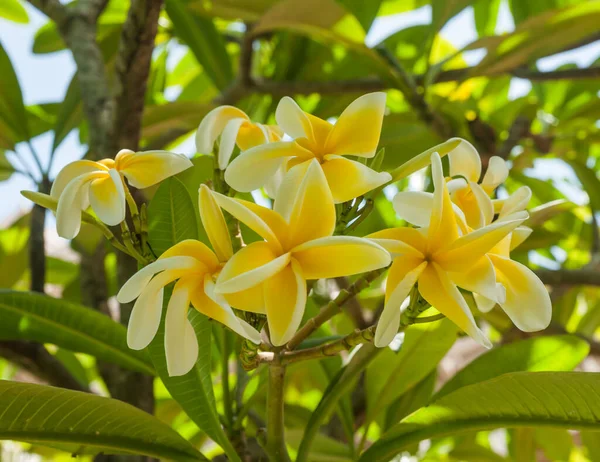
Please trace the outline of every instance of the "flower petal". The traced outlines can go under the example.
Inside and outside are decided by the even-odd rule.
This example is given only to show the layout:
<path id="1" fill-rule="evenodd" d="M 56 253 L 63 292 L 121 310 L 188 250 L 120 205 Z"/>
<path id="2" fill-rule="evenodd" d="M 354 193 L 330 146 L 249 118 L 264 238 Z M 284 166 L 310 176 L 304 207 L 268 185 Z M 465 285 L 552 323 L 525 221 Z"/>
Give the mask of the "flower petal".
<path id="1" fill-rule="evenodd" d="M 487 348 L 491 348 L 491 343 L 476 324 L 472 314 L 465 300 L 457 288 L 443 269 L 439 267 L 436 263 L 432 263 L 425 268 L 420 277 L 418 287 L 420 293 L 424 299 L 453 322 L 476 341 Z"/>
<path id="2" fill-rule="evenodd" d="M 249 122 L 243 125 L 242 125 L 239 131 L 236 142 L 241 151 L 245 151 L 256 146 L 270 142 L 270 136 L 269 132 L 263 124 Z"/>
<path id="3" fill-rule="evenodd" d="M 283 209 L 282 217 L 289 223 L 290 237 L 288 244 L 290 248 L 305 242 L 318 238 L 332 235 L 335 229 L 336 215 L 332 196 L 323 171 L 316 160 L 311 160 L 294 197 L 293 201 L 287 200 L 283 207 L 278 204 L 278 210 Z"/>
<path id="4" fill-rule="evenodd" d="M 311 240 L 291 250 L 292 258 L 296 260 L 302 269 L 302 273 L 306 279 L 315 279 L 339 277 L 362 273 L 390 265 L 391 259 L 390 254 L 382 247 L 369 239 L 347 236 L 332 236 Z"/>
<path id="5" fill-rule="evenodd" d="M 529 268 L 515 261 L 495 255 L 490 255 L 496 271 L 498 282 L 506 287 L 506 302 L 500 303 L 501 307 L 511 319 L 517 328 L 525 332 L 532 332 L 545 329 L 551 321 L 552 309 L 550 297 L 543 283 Z"/>
<path id="6" fill-rule="evenodd" d="M 248 289 L 239 292 L 224 294 L 222 295 L 229 305 L 239 310 L 262 314 L 266 313 L 265 309 L 264 292 L 263 284 L 259 284 Z"/>
<path id="7" fill-rule="evenodd" d="M 509 198 L 505 200 L 500 211 L 498 219 L 501 220 L 506 218 L 513 214 L 513 213 L 522 211 L 526 209 L 532 196 L 532 192 L 530 188 L 526 186 L 522 186 L 515 191 Z"/>
<path id="8" fill-rule="evenodd" d="M 493 265 L 489 257 L 485 256 L 474 263 L 472 267 L 467 272 L 449 272 L 448 275 L 454 284 L 463 289 L 471 292 L 479 294 L 495 302 L 500 302 L 505 300 L 505 290 L 499 290 L 496 280 L 496 276 Z"/>
<path id="9" fill-rule="evenodd" d="M 476 293 L 473 293 L 473 297 L 475 301 L 477 307 L 479 311 L 483 313 L 487 313 L 491 311 L 496 305 L 496 301 L 487 298 Z M 501 286 L 500 284 L 497 285 Z"/>
<path id="10" fill-rule="evenodd" d="M 394 209 L 398 217 L 405 220 L 409 223 L 422 228 L 428 227 L 430 222 L 434 201 L 434 197 L 432 193 L 417 191 L 404 191 L 396 194 L 392 201 Z M 461 229 L 466 229 L 466 220 L 463 212 L 458 205 L 452 203 L 452 207 L 454 212 L 457 217 Z"/>
<path id="11" fill-rule="evenodd" d="M 280 228 L 285 225 L 281 217 L 275 218 L 276 213 L 271 210 L 246 201 L 231 198 L 216 192 L 210 191 L 218 205 L 257 233 L 278 250 L 281 250 L 281 243 L 277 234 L 278 231 L 280 236 L 287 234 L 281 230 L 275 230 L 270 227 L 270 224 Z M 269 222 L 268 224 L 263 218 L 266 218 Z"/>
<path id="12" fill-rule="evenodd" d="M 222 212 L 210 189 L 206 185 L 202 184 L 199 190 L 199 209 L 201 221 L 211 244 L 220 262 L 225 262 L 230 259 L 233 254 L 233 249 L 228 227 Z"/>
<path id="13" fill-rule="evenodd" d="M 348 201 L 364 194 L 390 181 L 392 176 L 386 172 L 376 172 L 363 164 L 337 155 L 326 155 L 321 166 L 326 177 L 334 199 L 334 203 L 340 203 Z"/>
<path id="14" fill-rule="evenodd" d="M 305 307 L 307 295 L 306 283 L 299 265 L 292 259 L 289 264 L 281 271 L 265 282 L 264 288 L 265 292 L 265 302 L 271 342 L 275 346 L 279 346 L 288 342 L 297 330 L 301 322 Z"/>
<path id="15" fill-rule="evenodd" d="M 200 124 L 195 137 L 196 148 L 198 153 L 207 154 L 212 152 L 216 140 L 223 131 L 230 120 L 238 118 L 249 120 L 248 116 L 244 112 L 237 108 L 232 106 L 220 106 L 209 112 L 203 119 Z"/>
<path id="16" fill-rule="evenodd" d="M 168 284 L 177 279 L 182 275 L 180 271 L 167 270 L 157 275 L 147 284 L 134 304 L 128 324 L 127 341 L 129 347 L 135 350 L 140 350 L 144 348 L 152 341 L 160 325 L 163 301 L 164 287 Z"/>
<path id="17" fill-rule="evenodd" d="M 289 263 L 290 255 L 286 254 L 278 257 L 267 243 L 263 242 L 254 242 L 243 248 L 234 255 L 226 264 L 219 275 L 217 282 L 217 292 L 223 294 L 239 292 L 254 286 L 264 281 L 283 269 Z"/>
<path id="18" fill-rule="evenodd" d="M 132 186 L 139 189 L 147 188 L 169 177 L 177 174 L 193 166 L 192 162 L 184 155 L 161 150 L 138 152 L 134 153 L 130 151 L 122 150 L 117 155 L 115 159 L 117 170 L 124 175 Z"/>
<path id="19" fill-rule="evenodd" d="M 219 261 L 213 251 L 203 243 L 193 239 L 188 239 L 179 242 L 165 251 L 159 258 L 157 261 L 167 258 L 182 256 L 187 257 L 193 257 L 196 261 L 196 266 L 198 267 L 198 271 L 215 271 L 219 265 Z"/>
<path id="20" fill-rule="evenodd" d="M 520 212 L 513 215 L 513 219 L 499 222 L 497 221 L 485 227 L 479 229 L 459 238 L 447 248 L 437 253 L 434 260 L 441 265 L 446 271 L 459 272 L 467 271 L 478 260 L 487 253 L 527 218 L 527 212 Z"/>
<path id="21" fill-rule="evenodd" d="M 326 154 L 350 155 L 370 158 L 374 156 L 379 142 L 386 102 L 386 94 L 382 92 L 375 92 L 361 96 L 351 103 L 342 113 L 328 136 L 325 149 Z"/>
<path id="22" fill-rule="evenodd" d="M 284 132 L 293 138 L 306 138 L 310 140 L 314 139 L 313 129 L 309 117 L 298 105 L 292 98 L 285 96 L 280 101 L 276 109 L 275 117 L 278 125 L 282 128 Z"/>
<path id="23" fill-rule="evenodd" d="M 481 184 L 485 191 L 489 194 L 507 179 L 509 172 L 506 162 L 500 157 L 494 156 L 489 159 L 488 167 Z"/>
<path id="24" fill-rule="evenodd" d="M 66 239 L 72 239 L 77 235 L 80 229 L 81 221 L 81 211 L 86 208 L 89 200 L 89 185 L 92 180 L 106 176 L 107 172 L 93 172 L 80 175 L 71 181 L 62 192 L 58 200 L 56 215 L 56 223 L 58 235 Z"/>
<path id="25" fill-rule="evenodd" d="M 88 160 L 79 160 L 67 164 L 57 175 L 53 182 L 50 194 L 52 198 L 58 200 L 63 191 L 72 180 L 79 176 L 88 173 L 99 172 L 104 172 L 109 171 L 107 167 L 100 163 Z"/>
<path id="26" fill-rule="evenodd" d="M 403 227 L 405 228 L 390 228 L 379 231 L 366 236 L 365 237 L 374 241 L 394 255 L 392 256 L 405 255 L 423 258 L 427 243 L 423 232 L 414 228 Z"/>
<path id="27" fill-rule="evenodd" d="M 533 231 L 534 230 L 526 226 L 518 226 L 511 234 L 510 251 L 516 248 L 520 245 L 532 234 Z"/>
<path id="28" fill-rule="evenodd" d="M 438 153 L 432 153 L 431 158 L 432 175 L 434 185 L 433 204 L 429 227 L 428 228 L 428 248 L 432 252 L 453 242 L 458 238 L 458 226 L 452 203 L 447 188 L 443 173 L 441 159 Z"/>
<path id="29" fill-rule="evenodd" d="M 390 269 L 390 274 L 394 273 L 393 279 L 397 280 L 397 282 L 391 282 L 388 275 L 388 282 L 386 286 L 386 300 L 383 311 L 377 325 L 375 335 L 374 342 L 375 346 L 380 348 L 389 345 L 397 333 L 399 328 L 401 315 L 401 308 L 404 301 L 407 298 L 422 272 L 427 267 L 427 262 L 422 261 L 418 263 L 413 259 L 406 260 L 400 258 L 395 260 Z"/>
<path id="30" fill-rule="evenodd" d="M 470 182 L 469 185 L 475 199 L 476 203 L 479 213 L 478 228 L 487 225 L 491 223 L 494 217 L 494 207 L 492 202 L 490 198 L 482 187 L 478 184 L 474 182 Z"/>
<path id="31" fill-rule="evenodd" d="M 293 141 L 279 141 L 260 145 L 243 152 L 233 160 L 225 172 L 225 179 L 228 184 L 237 191 L 248 192 L 258 189 L 264 186 L 277 171 L 281 164 L 282 159 L 294 157 L 306 158 L 307 159 L 314 157 L 312 153 Z"/>
<path id="32" fill-rule="evenodd" d="M 225 170 L 228 165 L 236 143 L 241 126 L 247 121 L 243 118 L 235 118 L 228 121 L 223 130 L 221 136 L 218 153 L 218 165 L 221 170 Z"/>
<path id="33" fill-rule="evenodd" d="M 472 144 L 465 140 L 461 140 L 462 142 L 454 149 L 448 153 L 449 161 L 449 172 L 451 177 L 455 177 L 459 176 L 463 177 L 470 182 L 478 182 L 480 177 L 482 168 L 480 155 Z"/>
<path id="34" fill-rule="evenodd" d="M 128 303 L 137 298 L 149 283 L 155 274 L 167 270 L 190 270 L 196 267 L 199 262 L 191 256 L 170 256 L 166 258 L 163 257 L 141 269 L 130 278 L 121 288 L 117 295 L 117 300 L 121 303 Z"/>
<path id="35" fill-rule="evenodd" d="M 93 180 L 90 184 L 89 197 L 91 207 L 102 222 L 110 226 L 116 226 L 125 220 L 126 212 L 126 205 L 125 192 L 122 180 L 118 172 L 114 169 L 110 169 L 107 176 Z"/>
<path id="36" fill-rule="evenodd" d="M 165 320 L 165 333 L 164 340 L 167 368 L 169 376 L 179 376 L 187 374 L 194 366 L 198 358 L 198 343 L 194 329 L 187 317 L 190 301 L 190 291 L 187 285 L 180 280 L 175 286 L 168 304 Z"/>

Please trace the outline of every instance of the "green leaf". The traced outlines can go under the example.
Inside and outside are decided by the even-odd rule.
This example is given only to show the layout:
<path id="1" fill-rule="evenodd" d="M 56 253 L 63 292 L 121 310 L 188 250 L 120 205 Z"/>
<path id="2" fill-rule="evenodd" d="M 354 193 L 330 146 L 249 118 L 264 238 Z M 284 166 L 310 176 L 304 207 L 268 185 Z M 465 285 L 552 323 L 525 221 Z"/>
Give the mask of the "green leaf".
<path id="1" fill-rule="evenodd" d="M 153 416 L 122 401 L 69 390 L 46 386 L 8 381 L 0 381 L 0 439 L 34 442 L 41 444 L 55 445 L 70 451 L 73 455 L 105 453 L 112 454 L 142 454 L 163 459 L 187 461 L 208 460 L 170 427 Z"/>
<path id="2" fill-rule="evenodd" d="M 477 32 L 480 37 L 493 35 L 495 31 L 501 0 L 493 0 L 487 1 L 476 1 L 473 7 L 474 19 Z"/>
<path id="3" fill-rule="evenodd" d="M 209 3 L 202 0 L 197 0 L 188 2 L 188 7 L 206 17 L 217 17 L 232 20 L 236 20 L 249 21 L 253 22 L 258 20 L 262 14 L 268 10 L 278 0 L 214 0 Z"/>
<path id="4" fill-rule="evenodd" d="M 171 177 L 161 183 L 148 208 L 149 241 L 155 255 L 159 256 L 173 245 L 186 239 L 198 239 L 198 228 L 195 210 L 192 200 L 188 191 L 181 181 L 176 178 Z"/>
<path id="5" fill-rule="evenodd" d="M 573 169 L 578 178 L 581 182 L 584 190 L 588 195 L 592 209 L 595 211 L 600 211 L 600 181 L 595 171 L 588 167 L 583 162 L 576 160 L 565 160 Z"/>
<path id="6" fill-rule="evenodd" d="M 222 90 L 229 86 L 233 78 L 232 66 L 222 38 L 211 20 L 201 17 L 188 7 L 188 2 L 184 0 L 165 0 L 166 10 L 173 24 L 175 32 L 190 48 L 201 65 L 217 87 Z"/>
<path id="7" fill-rule="evenodd" d="M 522 371 L 569 371 L 575 368 L 589 353 L 589 346 L 587 342 L 573 335 L 560 335 L 556 336 L 532 338 L 498 347 L 484 354 L 473 361 L 460 371 L 439 390 L 433 399 L 438 399 L 462 387 L 493 378 L 506 373 Z"/>
<path id="8" fill-rule="evenodd" d="M 358 461 L 366 462 L 389 460 L 408 446 L 416 442 L 445 435 L 477 430 L 483 430 L 501 427 L 531 427 L 540 426 L 556 428 L 581 429 L 600 431 L 600 397 L 596 391 L 600 386 L 600 373 L 556 372 L 518 372 L 503 375 L 497 378 L 464 387 L 415 412 L 387 432 L 364 453 Z"/>
<path id="9" fill-rule="evenodd" d="M 340 3 L 345 6 L 347 10 L 351 12 L 358 20 L 362 26 L 365 32 L 368 32 L 373 22 L 376 17 L 382 2 L 382 0 L 363 1 L 364 0 L 340 0 Z"/>
<path id="10" fill-rule="evenodd" d="M 10 178 L 15 171 L 15 170 L 11 163 L 8 159 L 3 151 L 0 151 L 0 181 L 4 181 Z"/>
<path id="11" fill-rule="evenodd" d="M 432 27 L 435 32 L 439 31 L 449 20 L 471 4 L 475 0 L 432 0 Z"/>
<path id="12" fill-rule="evenodd" d="M 126 328 L 108 317 L 88 308 L 39 294 L 4 290 L 0 290 L 0 338 L 14 340 L 30 340 L 42 343 L 50 343 L 75 352 L 87 353 L 99 359 L 117 364 L 130 369 L 150 374 L 155 374 L 146 353 L 128 349 L 126 341 Z"/>
<path id="13" fill-rule="evenodd" d="M 390 405 L 386 411 L 385 425 L 383 429 L 387 429 L 392 426 L 411 413 L 424 406 L 429 402 L 435 388 L 437 377 L 437 371 L 433 371 L 425 378 L 415 385 L 409 390 L 401 395 L 397 400 Z"/>
<path id="14" fill-rule="evenodd" d="M 13 149 L 16 142 L 29 139 L 27 113 L 23 101 L 21 90 L 18 79 L 9 57 L 0 42 L 0 148 Z M 2 133 L 4 128 L 7 132 Z"/>
<path id="15" fill-rule="evenodd" d="M 382 412 L 386 410 L 393 401 L 414 386 L 432 372 L 454 343 L 456 339 L 457 328 L 448 318 L 441 321 L 410 326 L 406 331 L 403 342 L 397 354 L 389 348 L 384 348 L 366 372 L 367 415 L 365 425 L 369 424 Z"/>
<path id="16" fill-rule="evenodd" d="M 0 3 L 0 17 L 7 19 L 14 22 L 19 23 L 25 24 L 29 22 L 29 18 L 26 9 L 24 8 L 19 0 L 3 0 Z"/>
<path id="17" fill-rule="evenodd" d="M 199 345 L 199 356 L 195 367 L 185 375 L 172 377 L 168 374 L 165 354 L 164 337 L 164 320 L 170 295 L 170 290 L 166 290 L 163 306 L 163 317 L 158 332 L 148 348 L 149 353 L 158 375 L 173 398 L 178 402 L 189 417 L 198 427 L 223 448 L 231 460 L 238 461 L 240 460 L 222 428 L 216 408 L 212 385 L 210 361 L 212 340 L 211 330 L 212 322 L 194 309 L 190 310 L 188 315 L 196 333 Z"/>
<path id="18" fill-rule="evenodd" d="M 536 428 L 534 434 L 534 438 L 538 446 L 541 447 L 545 455 L 548 459 L 557 462 L 562 461 L 569 462 L 571 451 L 573 447 L 573 440 L 567 429 Z"/>
<path id="19" fill-rule="evenodd" d="M 316 437 L 308 459 L 312 462 L 350 462 L 353 460 L 351 452 L 348 445 L 319 433 Z M 297 448 L 303 436 L 303 429 L 286 430 L 285 436 L 287 445 L 288 444 L 293 448 Z"/>
<path id="20" fill-rule="evenodd" d="M 318 433 L 320 427 L 328 416 L 334 411 L 341 397 L 348 393 L 353 389 L 360 374 L 382 350 L 377 348 L 371 344 L 365 344 L 354 354 L 351 361 L 343 368 L 338 373 L 330 382 L 314 412 L 312 413 L 309 421 L 305 428 L 304 435 L 299 447 L 296 462 L 304 462 L 308 461 L 313 442 Z"/>

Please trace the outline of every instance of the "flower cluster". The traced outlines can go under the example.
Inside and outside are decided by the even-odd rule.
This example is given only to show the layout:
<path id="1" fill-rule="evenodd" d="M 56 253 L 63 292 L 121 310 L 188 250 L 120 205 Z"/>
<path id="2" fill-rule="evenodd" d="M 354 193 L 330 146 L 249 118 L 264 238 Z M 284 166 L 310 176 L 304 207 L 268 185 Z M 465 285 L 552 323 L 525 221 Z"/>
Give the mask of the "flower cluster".
<path id="1" fill-rule="evenodd" d="M 195 140 L 199 153 L 211 153 L 218 139 L 217 164 L 230 188 L 229 194 L 201 185 L 198 196 L 200 217 L 212 248 L 196 240 L 181 241 L 129 279 L 117 295 L 120 302 L 135 302 L 128 329 L 128 346 L 139 350 L 149 345 L 160 325 L 165 287 L 174 282 L 165 317 L 165 350 L 170 375 L 184 375 L 195 365 L 199 346 L 187 315 L 190 304 L 201 313 L 221 323 L 255 344 L 261 344 L 261 333 L 233 309 L 266 316 L 269 343 L 279 348 L 290 341 L 301 324 L 308 294 L 307 281 L 359 274 L 391 266 L 387 279 L 384 309 L 375 332 L 375 345 L 387 346 L 399 330 L 403 307 L 408 298 L 421 297 L 478 342 L 489 347 L 490 342 L 478 326 L 461 290 L 472 293 L 478 309 L 485 312 L 498 304 L 522 331 L 541 330 L 549 324 L 551 309 L 547 290 L 531 270 L 510 259 L 509 251 L 521 243 L 531 231 L 522 225 L 528 216 L 525 209 L 532 193 L 523 187 L 505 200 L 491 199 L 495 190 L 509 174 L 504 160 L 493 157 L 481 181 L 481 159 L 473 147 L 465 140 L 454 140 L 449 154 L 449 176 L 444 178 L 440 153 L 425 153 L 412 161 L 414 165 L 431 165 L 434 192 L 399 192 L 393 200 L 395 212 L 413 226 L 381 230 L 363 238 L 334 234 L 338 223 L 336 204 L 361 201 L 364 195 L 392 181 L 390 173 L 374 171 L 363 161 L 376 155 L 385 109 L 385 93 L 372 93 L 354 100 L 333 124 L 303 111 L 291 98 L 283 97 L 276 110 L 277 126 L 253 123 L 243 111 L 227 105 L 211 111 L 201 123 Z M 57 225 L 60 236 L 71 238 L 78 233 L 81 211 L 91 205 L 99 220 L 113 226 L 125 220 L 126 178 L 137 189 L 149 186 L 192 165 L 187 158 L 173 153 L 120 151 L 115 160 L 73 162 L 62 170 L 56 180 L 51 194 L 57 201 Z M 235 250 L 226 220 L 236 219 L 263 238 Z M 263 187 L 274 200 L 272 209 L 235 197 L 235 192 L 249 192 Z M 240 152 L 230 163 L 237 144 Z"/>

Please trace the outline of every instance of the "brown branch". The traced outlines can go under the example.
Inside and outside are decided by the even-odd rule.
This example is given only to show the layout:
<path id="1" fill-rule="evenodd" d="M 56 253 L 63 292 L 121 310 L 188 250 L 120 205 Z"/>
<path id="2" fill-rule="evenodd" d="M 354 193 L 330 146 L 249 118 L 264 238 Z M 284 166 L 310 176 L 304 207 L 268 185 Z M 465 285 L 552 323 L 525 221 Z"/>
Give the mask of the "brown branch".
<path id="1" fill-rule="evenodd" d="M 597 269 L 557 270 L 538 269 L 535 272 L 540 279 L 546 284 L 551 285 L 581 285 L 600 286 L 600 273 Z"/>
<path id="2" fill-rule="evenodd" d="M 351 297 L 346 303 L 346 312 L 354 322 L 356 328 L 361 329 L 367 328 L 369 324 L 368 324 L 363 315 L 363 310 L 361 305 L 359 301 L 355 297 Z M 340 277 L 335 279 L 339 289 L 347 291 L 352 290 L 351 285 L 346 277 Z"/>
<path id="3" fill-rule="evenodd" d="M 90 392 L 90 390 L 78 382 L 58 359 L 48 352 L 44 346 L 38 343 L 26 341 L 0 341 L 0 355 L 20 367 L 28 371 L 45 382 L 51 385 L 78 391 Z"/>

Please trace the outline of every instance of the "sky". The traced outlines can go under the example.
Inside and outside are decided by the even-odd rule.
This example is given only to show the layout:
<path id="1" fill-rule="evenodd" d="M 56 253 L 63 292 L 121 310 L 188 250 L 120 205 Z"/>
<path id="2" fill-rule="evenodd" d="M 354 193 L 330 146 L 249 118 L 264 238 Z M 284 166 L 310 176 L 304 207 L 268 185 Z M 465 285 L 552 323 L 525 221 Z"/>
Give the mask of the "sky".
<path id="1" fill-rule="evenodd" d="M 24 100 L 27 105 L 62 100 L 75 70 L 73 60 L 68 51 L 42 55 L 34 55 L 31 50 L 35 33 L 46 21 L 46 17 L 26 3 L 30 19 L 29 24 L 21 25 L 0 19 L 0 40 L 10 57 L 21 84 Z M 22 189 L 34 189 L 33 181 L 15 173 L 9 180 L 0 183 L 0 195 L 2 202 L 0 209 L 0 227 L 30 208 L 30 203 L 18 193 Z M 411 12 L 376 19 L 367 37 L 367 45 L 372 46 L 396 31 L 413 25 L 430 23 L 431 9 L 427 6 Z M 472 9 L 468 8 L 449 21 L 442 31 L 443 36 L 459 49 L 476 39 Z M 570 170 L 552 161 L 537 162 L 533 174 L 544 179 L 553 179 L 563 183 L 562 188 L 578 203 L 586 203 L 585 193 L 569 187 L 569 183 L 578 182 Z M 567 62 L 573 62 L 586 67 L 600 55 L 600 42 L 576 50 L 538 60 L 538 67 L 542 70 L 548 70 Z M 78 142 L 77 132 L 73 132 L 62 144 L 56 153 L 51 178 L 67 163 L 80 158 L 86 150 Z M 52 135 L 48 133 L 33 140 L 33 144 L 44 165 L 48 162 L 49 148 L 52 142 Z M 496 33 L 510 32 L 515 28 L 507 5 L 504 1 L 500 10 Z M 531 89 L 529 81 L 513 78 L 508 96 L 515 98 L 527 93 Z M 483 56 L 483 51 L 471 51 L 464 57 L 470 65 L 476 64 Z M 18 145 L 18 157 L 27 158 L 28 164 L 32 162 L 26 145 Z M 188 142 L 179 147 L 183 152 L 193 153 L 193 144 Z M 53 226 L 54 219 L 49 219 L 47 226 Z"/>

